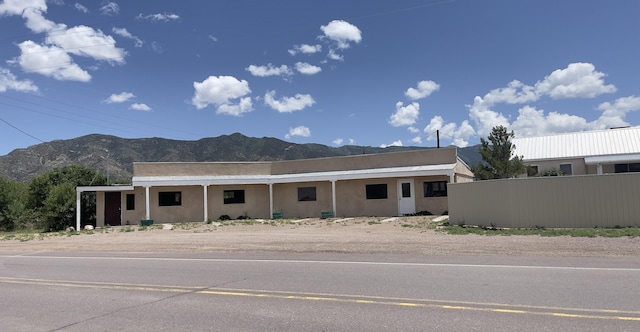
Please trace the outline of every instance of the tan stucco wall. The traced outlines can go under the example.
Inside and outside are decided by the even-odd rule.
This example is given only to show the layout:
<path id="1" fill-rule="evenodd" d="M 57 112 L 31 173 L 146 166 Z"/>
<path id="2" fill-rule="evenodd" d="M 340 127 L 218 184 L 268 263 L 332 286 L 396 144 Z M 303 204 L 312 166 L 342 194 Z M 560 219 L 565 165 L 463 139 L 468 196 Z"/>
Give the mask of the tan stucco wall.
<path id="1" fill-rule="evenodd" d="M 440 215 L 448 210 L 448 197 L 424 197 L 424 182 L 444 181 L 449 182 L 449 178 L 446 176 L 436 176 L 434 177 L 419 177 L 414 180 L 415 191 L 416 207 L 416 212 L 428 211 L 433 214 Z"/>
<path id="2" fill-rule="evenodd" d="M 204 221 L 204 194 L 202 186 L 183 186 L 181 187 L 150 187 L 150 215 L 155 223 L 181 222 L 198 221 Z M 159 192 L 173 192 L 178 191 L 182 193 L 182 205 L 178 206 L 159 206 L 158 201 Z M 144 208 L 145 202 L 143 199 L 141 208 Z M 136 200 L 136 208 L 138 208 L 138 203 Z M 123 204 L 127 203 L 123 200 Z"/>
<path id="3" fill-rule="evenodd" d="M 227 186 L 208 186 L 208 209 L 209 219 L 214 220 L 218 219 L 222 215 L 227 215 L 236 220 L 239 216 L 247 216 L 251 218 L 270 218 L 269 213 L 269 190 L 267 185 L 231 185 Z M 224 204 L 224 190 L 245 190 L 245 203 L 233 204 Z"/>
<path id="4" fill-rule="evenodd" d="M 273 184 L 274 202 L 274 211 L 281 210 L 286 218 L 320 217 L 322 211 L 332 211 L 331 186 L 331 182 L 327 181 L 323 182 L 311 182 L 283 184 Z M 316 187 L 316 201 L 298 201 L 298 187 Z"/>
<path id="5" fill-rule="evenodd" d="M 351 170 L 408 166 L 447 164 L 457 163 L 456 148 L 443 148 L 441 149 L 434 149 L 387 153 L 297 160 L 268 162 L 210 162 L 194 163 L 190 162 L 184 163 L 150 163 L 140 162 L 134 163 L 134 176 L 140 177 L 147 176 L 203 176 L 226 175 L 274 175 L 316 172 Z M 465 172 L 464 168 L 458 171 Z"/>
<path id="6" fill-rule="evenodd" d="M 337 157 L 309 159 L 290 161 L 278 161 L 273 163 L 272 171 L 274 175 L 313 172 L 352 170 L 406 166 L 431 165 L 442 164 L 451 164 L 457 161 L 455 148 L 445 148 L 441 149 L 435 149 L 400 152 L 377 154 L 361 155 Z"/>
<path id="7" fill-rule="evenodd" d="M 534 165 L 538 166 L 538 172 L 541 173 L 549 169 L 559 169 L 561 164 L 572 164 L 572 169 L 573 175 L 583 175 L 587 174 L 587 166 L 584 161 L 585 160 L 580 158 L 578 159 L 569 159 L 557 160 L 525 161 L 525 165 Z M 595 174 L 595 172 L 591 174 Z"/>
<path id="8" fill-rule="evenodd" d="M 122 191 L 121 194 L 122 195 L 121 199 L 122 205 L 121 211 L 122 225 L 132 225 L 139 224 L 141 220 L 145 218 L 145 191 L 143 187 L 138 187 L 131 191 Z M 126 199 L 127 194 L 135 194 L 135 210 L 127 210 Z"/>
<path id="9" fill-rule="evenodd" d="M 395 216 L 398 212 L 397 183 L 397 179 L 376 179 L 368 180 L 337 181 L 336 184 L 337 199 L 336 216 Z M 366 184 L 387 184 L 387 189 L 388 199 L 378 199 L 366 200 Z"/>
<path id="10" fill-rule="evenodd" d="M 267 175 L 271 173 L 271 162 L 183 162 L 161 163 L 153 162 L 149 163 L 145 162 L 137 162 L 133 164 L 134 172 L 134 176 L 202 176 L 225 175 Z"/>

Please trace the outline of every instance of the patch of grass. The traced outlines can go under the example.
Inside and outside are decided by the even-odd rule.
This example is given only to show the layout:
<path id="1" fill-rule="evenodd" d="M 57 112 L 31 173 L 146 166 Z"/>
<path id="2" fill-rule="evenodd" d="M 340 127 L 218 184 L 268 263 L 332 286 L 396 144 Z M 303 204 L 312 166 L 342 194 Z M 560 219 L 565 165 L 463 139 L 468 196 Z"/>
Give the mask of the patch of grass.
<path id="1" fill-rule="evenodd" d="M 581 237 L 640 237 L 640 228 L 635 227 L 621 228 L 588 228 L 566 229 L 547 229 L 543 227 L 539 227 L 528 229 L 509 229 L 453 226 L 444 226 L 438 231 L 453 235 L 462 235 L 473 234 L 491 236 L 528 235 L 552 237 L 560 236 Z"/>
<path id="2" fill-rule="evenodd" d="M 135 230 L 132 227 L 128 226 L 122 228 L 120 228 L 119 231 L 122 232 L 132 232 Z"/>
<path id="3" fill-rule="evenodd" d="M 372 220 L 374 221 L 369 221 L 367 222 L 369 226 L 370 225 L 374 225 L 381 224 L 381 222 L 377 220 Z"/>

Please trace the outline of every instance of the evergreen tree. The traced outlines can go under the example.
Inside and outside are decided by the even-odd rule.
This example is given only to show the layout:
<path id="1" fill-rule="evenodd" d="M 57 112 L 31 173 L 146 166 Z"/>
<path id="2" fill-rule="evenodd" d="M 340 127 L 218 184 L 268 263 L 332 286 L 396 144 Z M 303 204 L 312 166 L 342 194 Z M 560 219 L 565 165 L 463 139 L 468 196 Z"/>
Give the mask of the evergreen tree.
<path id="1" fill-rule="evenodd" d="M 498 126 L 493 128 L 491 133 L 486 140 L 482 137 L 480 151 L 483 161 L 472 167 L 475 178 L 483 180 L 490 179 L 500 179 L 516 177 L 526 172 L 526 168 L 521 157 L 515 156 L 512 157 L 515 147 L 510 140 L 514 137 L 513 131 L 508 132 L 505 126 Z"/>

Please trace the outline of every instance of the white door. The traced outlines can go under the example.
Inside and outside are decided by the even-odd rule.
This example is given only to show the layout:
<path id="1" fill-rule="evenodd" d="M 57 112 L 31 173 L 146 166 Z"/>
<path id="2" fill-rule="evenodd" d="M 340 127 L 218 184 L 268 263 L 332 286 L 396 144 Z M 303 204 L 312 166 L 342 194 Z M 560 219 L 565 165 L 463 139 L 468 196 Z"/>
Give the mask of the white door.
<path id="1" fill-rule="evenodd" d="M 412 179 L 403 179 L 398 181 L 398 211 L 398 215 L 413 214 L 416 212 L 415 207 L 414 188 Z"/>

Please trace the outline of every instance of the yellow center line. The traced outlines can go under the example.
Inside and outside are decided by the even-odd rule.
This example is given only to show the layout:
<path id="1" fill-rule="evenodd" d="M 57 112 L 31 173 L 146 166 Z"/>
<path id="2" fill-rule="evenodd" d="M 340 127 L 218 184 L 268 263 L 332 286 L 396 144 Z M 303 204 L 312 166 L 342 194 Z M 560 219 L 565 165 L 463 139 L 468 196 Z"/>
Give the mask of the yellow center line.
<path id="1" fill-rule="evenodd" d="M 565 318 L 640 321 L 640 312 L 602 309 L 566 308 L 501 304 L 496 303 L 462 302 L 424 299 L 413 299 L 373 296 L 295 292 L 259 290 L 214 288 L 205 287 L 134 284 L 111 283 L 34 279 L 12 278 L 0 278 L 0 283 L 9 283 L 31 285 L 96 289 L 128 290 L 154 292 L 190 293 L 206 295 L 237 297 L 251 297 L 258 298 L 334 302 L 373 305 L 382 305 L 402 307 L 427 308 L 450 310 L 459 310 L 480 311 L 507 314 L 517 314 L 540 315 Z M 629 316 L 619 316 L 624 313 Z M 614 316 L 606 314 L 619 314 Z"/>

